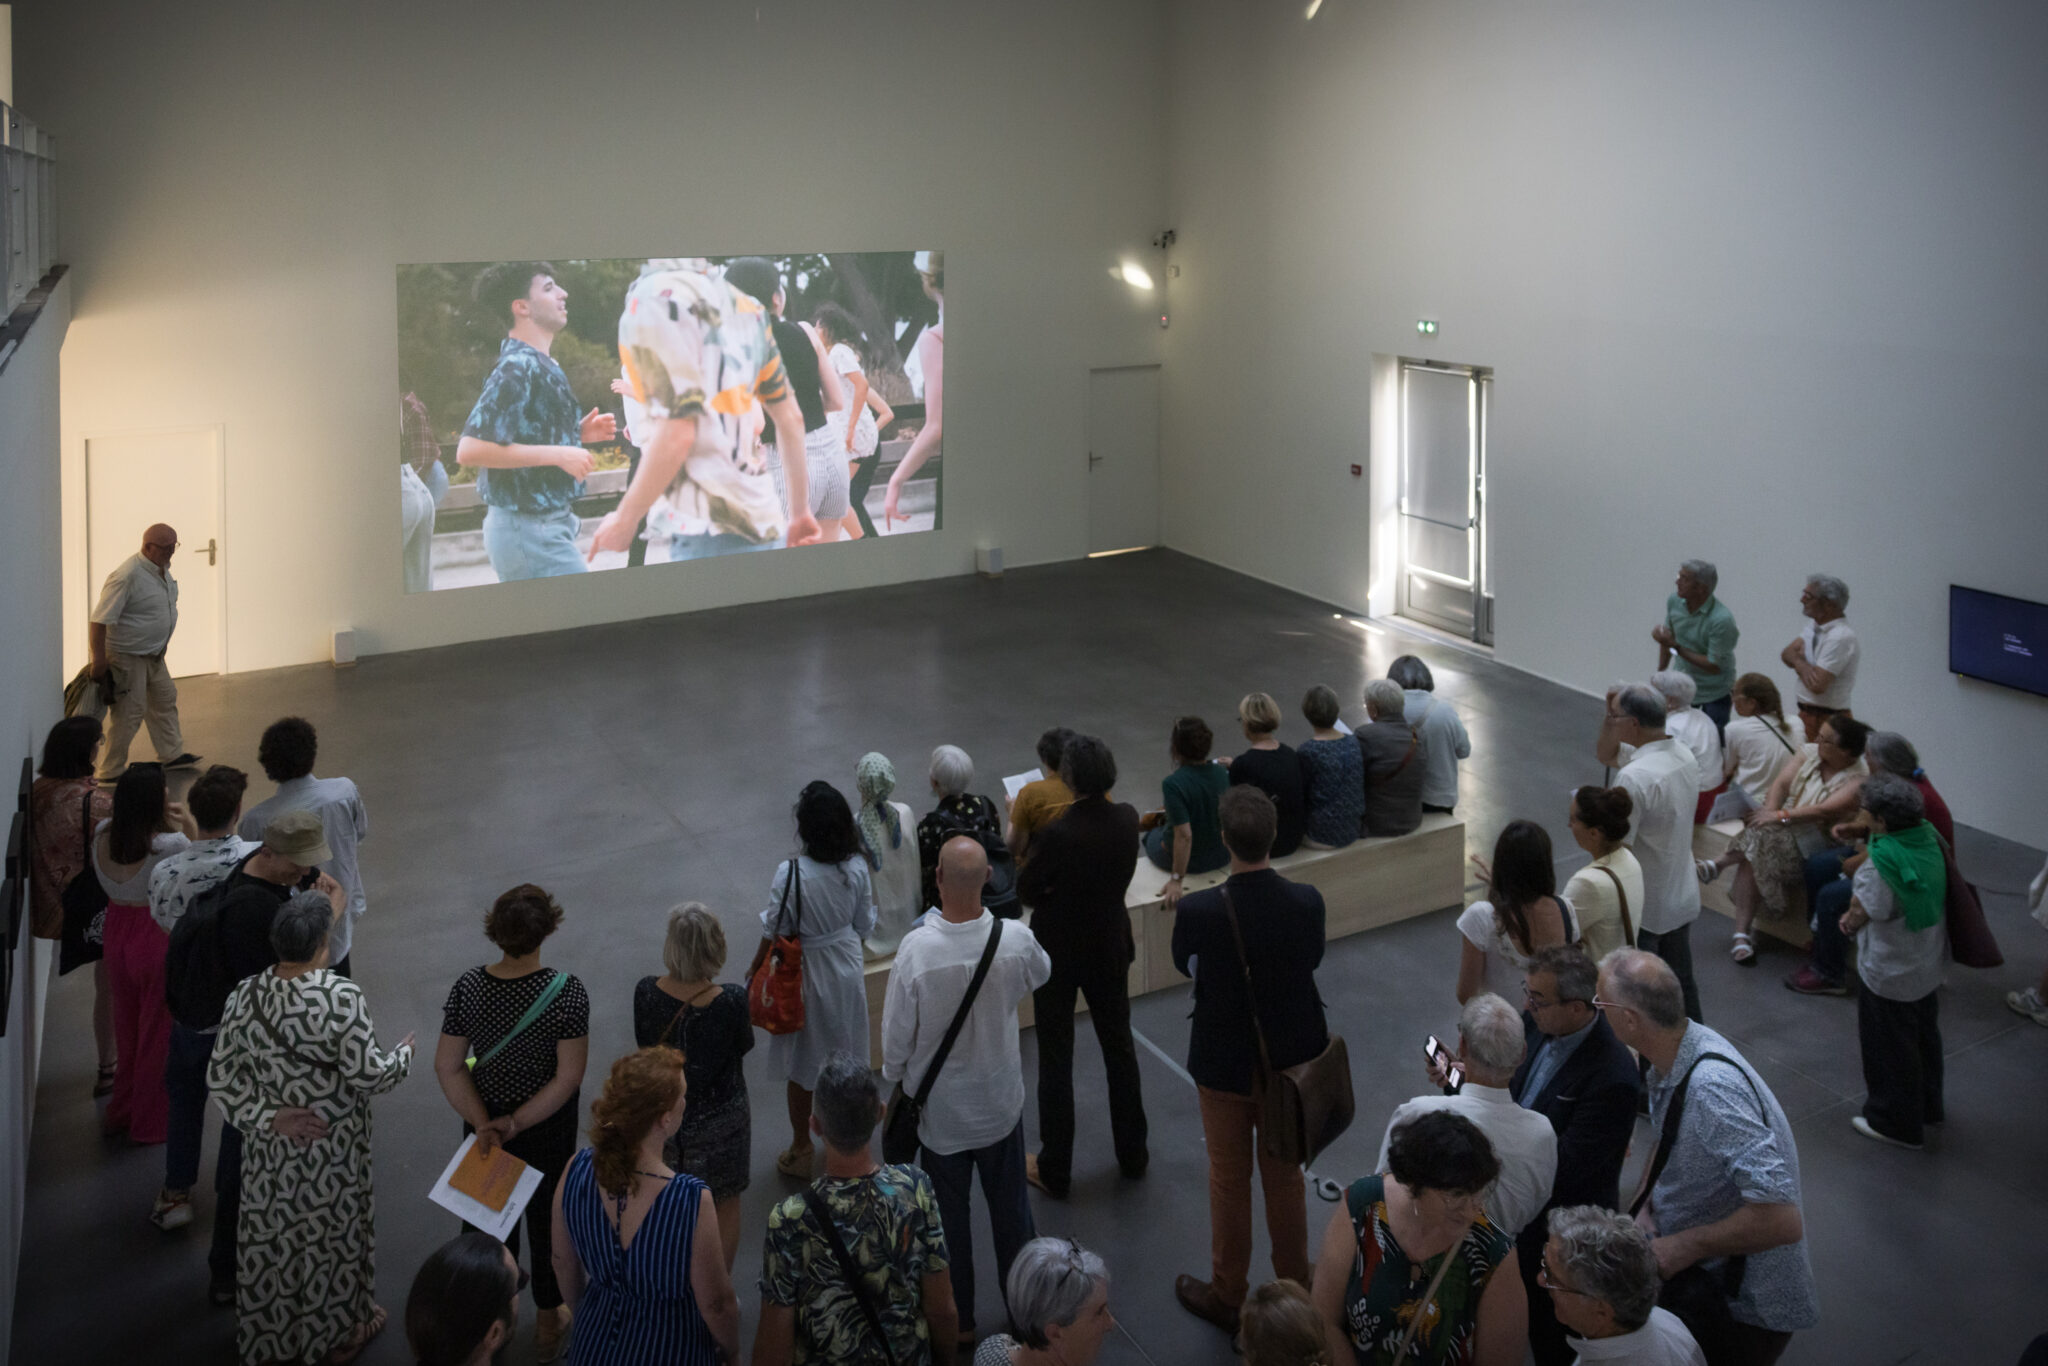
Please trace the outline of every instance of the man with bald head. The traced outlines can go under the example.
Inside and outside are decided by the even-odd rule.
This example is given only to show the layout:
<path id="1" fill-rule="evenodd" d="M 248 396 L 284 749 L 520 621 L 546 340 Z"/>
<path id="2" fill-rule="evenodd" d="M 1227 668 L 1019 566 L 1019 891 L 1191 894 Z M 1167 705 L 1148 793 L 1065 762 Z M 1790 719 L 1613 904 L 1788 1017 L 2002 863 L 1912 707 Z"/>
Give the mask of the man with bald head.
<path id="1" fill-rule="evenodd" d="M 922 1100 L 919 1165 L 930 1175 L 940 1208 L 962 1336 L 974 1334 L 975 1279 L 969 1193 L 977 1172 L 989 1214 L 1002 1285 L 1019 1250 L 1036 1235 L 1026 1189 L 1022 1118 L 1024 1099 L 1017 1012 L 1022 1000 L 1051 977 L 1051 959 L 1028 928 L 999 921 L 982 906 L 981 890 L 988 877 L 987 855 L 978 840 L 958 835 L 941 848 L 937 871 L 940 911 L 902 939 L 892 970 L 882 1017 L 883 1075 Z"/>
<path id="2" fill-rule="evenodd" d="M 108 576 L 89 619 L 88 639 L 92 674 L 110 700 L 105 743 L 100 753 L 98 780 L 110 785 L 127 767 L 129 747 L 138 728 L 146 724 L 159 761 L 172 768 L 196 767 L 199 757 L 183 750 L 177 707 L 177 691 L 165 665 L 165 652 L 176 625 L 178 588 L 168 569 L 179 542 L 175 529 L 158 523 L 145 530 L 139 552 L 116 567 Z"/>

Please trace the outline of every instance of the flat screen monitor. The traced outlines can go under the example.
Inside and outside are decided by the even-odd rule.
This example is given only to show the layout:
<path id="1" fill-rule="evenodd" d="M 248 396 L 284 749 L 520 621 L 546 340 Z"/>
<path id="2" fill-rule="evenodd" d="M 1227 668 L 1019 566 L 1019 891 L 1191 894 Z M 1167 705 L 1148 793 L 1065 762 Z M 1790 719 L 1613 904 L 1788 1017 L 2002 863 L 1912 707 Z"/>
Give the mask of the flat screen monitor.
<path id="1" fill-rule="evenodd" d="M 2048 604 L 2040 603 L 1951 584 L 1949 666 L 1951 672 L 2048 697 Z"/>

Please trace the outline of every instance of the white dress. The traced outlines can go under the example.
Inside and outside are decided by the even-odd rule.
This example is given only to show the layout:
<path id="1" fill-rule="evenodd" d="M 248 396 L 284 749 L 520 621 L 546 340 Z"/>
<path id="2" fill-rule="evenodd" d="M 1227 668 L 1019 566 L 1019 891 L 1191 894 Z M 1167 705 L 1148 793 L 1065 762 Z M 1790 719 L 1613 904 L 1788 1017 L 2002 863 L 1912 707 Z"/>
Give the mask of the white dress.
<path id="1" fill-rule="evenodd" d="M 867 862 L 860 854 L 836 865 L 821 864 L 806 856 L 779 864 L 772 879 L 768 904 L 760 916 L 766 934 L 773 935 L 792 861 L 799 869 L 799 881 L 789 898 L 793 911 L 801 898 L 801 914 L 796 931 L 801 936 L 805 1026 L 794 1033 L 770 1037 L 769 1062 L 803 1089 L 814 1089 L 822 1066 L 834 1051 L 844 1050 L 866 1060 L 869 1048 L 869 1021 L 863 971 L 862 939 L 874 930 L 876 911 Z"/>
<path id="2" fill-rule="evenodd" d="M 1522 1000 L 1523 985 L 1531 960 L 1530 956 L 1522 953 L 1498 925 L 1491 901 L 1480 900 L 1467 907 L 1458 919 L 1457 926 L 1464 938 L 1485 955 L 1485 989 L 1519 1007 Z M 1557 897 L 1564 917 L 1565 943 L 1577 942 L 1579 934 L 1572 904 L 1560 893 Z"/>
<path id="3" fill-rule="evenodd" d="M 905 803 L 889 802 L 889 806 L 896 814 L 900 839 L 892 846 L 878 850 L 879 866 L 870 872 L 876 911 L 875 924 L 865 943 L 868 958 L 881 958 L 893 953 L 923 908 L 918 904 L 921 884 L 921 871 L 913 812 Z"/>

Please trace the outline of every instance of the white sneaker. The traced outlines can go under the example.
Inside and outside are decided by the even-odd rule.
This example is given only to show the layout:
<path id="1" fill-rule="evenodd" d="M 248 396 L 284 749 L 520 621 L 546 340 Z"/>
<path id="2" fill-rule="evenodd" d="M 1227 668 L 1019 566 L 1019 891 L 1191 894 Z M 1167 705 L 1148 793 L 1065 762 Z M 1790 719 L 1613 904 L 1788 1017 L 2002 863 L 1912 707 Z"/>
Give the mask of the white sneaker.
<path id="1" fill-rule="evenodd" d="M 170 1232 L 187 1227 L 194 1220 L 189 1193 L 160 1192 L 154 1203 L 151 1220 L 161 1231 Z"/>
<path id="2" fill-rule="evenodd" d="M 2038 1025 L 2048 1027 L 2048 1002 L 2044 1002 L 2036 988 L 2029 988 L 2025 990 L 2008 993 L 2005 998 L 2006 1005 L 2015 1012 L 2030 1019 Z"/>

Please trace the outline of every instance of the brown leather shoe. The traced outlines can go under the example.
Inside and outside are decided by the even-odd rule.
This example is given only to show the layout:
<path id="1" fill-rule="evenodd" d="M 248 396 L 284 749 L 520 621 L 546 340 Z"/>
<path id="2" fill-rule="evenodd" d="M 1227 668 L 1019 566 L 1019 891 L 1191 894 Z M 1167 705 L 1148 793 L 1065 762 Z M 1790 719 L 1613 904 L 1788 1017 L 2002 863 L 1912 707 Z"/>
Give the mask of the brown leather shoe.
<path id="1" fill-rule="evenodd" d="M 1175 1294 L 1180 1304 L 1193 1314 L 1234 1336 L 1238 1330 L 1240 1321 L 1240 1310 L 1222 1303 L 1210 1282 L 1184 1274 L 1176 1277 Z"/>

